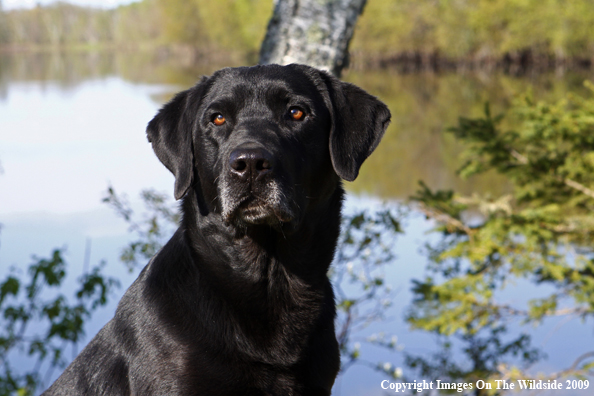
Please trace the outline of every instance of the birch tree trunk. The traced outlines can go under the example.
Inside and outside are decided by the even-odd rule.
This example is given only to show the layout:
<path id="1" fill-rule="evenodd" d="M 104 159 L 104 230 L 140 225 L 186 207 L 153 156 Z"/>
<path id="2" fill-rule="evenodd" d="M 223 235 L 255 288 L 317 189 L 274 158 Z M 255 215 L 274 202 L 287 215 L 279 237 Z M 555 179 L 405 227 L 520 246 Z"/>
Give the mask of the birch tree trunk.
<path id="1" fill-rule="evenodd" d="M 365 5 L 367 0 L 275 0 L 274 13 L 269 22 L 267 32 L 261 47 L 260 56 L 260 64 L 268 64 L 272 63 L 283 64 L 298 63 L 305 64 L 328 71 L 339 77 L 342 71 L 348 64 L 348 47 L 354 31 L 355 24 Z"/>

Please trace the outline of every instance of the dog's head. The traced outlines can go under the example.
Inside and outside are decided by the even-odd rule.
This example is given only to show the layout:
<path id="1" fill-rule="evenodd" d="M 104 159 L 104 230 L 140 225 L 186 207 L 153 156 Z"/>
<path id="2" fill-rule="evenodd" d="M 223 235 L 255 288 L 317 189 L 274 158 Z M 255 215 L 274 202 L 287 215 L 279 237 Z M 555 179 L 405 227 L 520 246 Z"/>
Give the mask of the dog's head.
<path id="1" fill-rule="evenodd" d="M 157 156 L 175 176 L 175 197 L 180 200 L 197 182 L 207 212 L 219 213 L 227 223 L 242 227 L 265 224 L 275 228 L 282 227 L 295 228 L 309 208 L 329 198 L 339 185 L 339 178 L 350 181 L 355 179 L 363 162 L 377 146 L 390 120 L 390 112 L 383 103 L 354 85 L 342 82 L 324 72 L 302 65 L 269 65 L 220 70 L 210 77 L 205 77 L 194 87 L 178 94 L 162 108 L 148 126 L 147 134 Z"/>

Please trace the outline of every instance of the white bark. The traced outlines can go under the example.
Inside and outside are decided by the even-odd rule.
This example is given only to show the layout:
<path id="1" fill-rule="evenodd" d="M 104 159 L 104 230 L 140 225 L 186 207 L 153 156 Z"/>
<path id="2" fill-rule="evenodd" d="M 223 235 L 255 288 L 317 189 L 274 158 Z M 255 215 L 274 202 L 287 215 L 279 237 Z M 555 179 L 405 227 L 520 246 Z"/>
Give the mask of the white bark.
<path id="1" fill-rule="evenodd" d="M 355 24 L 365 5 L 367 0 L 275 0 L 274 13 L 269 23 L 267 33 L 261 47 L 260 58 L 260 64 L 267 64 L 274 63 L 281 64 L 300 63 L 329 71 L 339 77 L 342 69 L 348 65 L 348 47 L 354 31 Z"/>

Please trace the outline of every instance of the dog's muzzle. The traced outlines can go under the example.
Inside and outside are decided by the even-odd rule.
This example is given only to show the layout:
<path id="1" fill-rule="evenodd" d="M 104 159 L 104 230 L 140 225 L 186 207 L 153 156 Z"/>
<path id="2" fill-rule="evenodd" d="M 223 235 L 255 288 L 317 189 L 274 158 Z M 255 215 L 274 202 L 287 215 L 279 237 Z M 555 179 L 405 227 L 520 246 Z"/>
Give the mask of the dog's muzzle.
<path id="1" fill-rule="evenodd" d="M 245 226 L 266 224 L 276 228 L 292 221 L 295 217 L 286 196 L 282 191 L 277 176 L 277 160 L 271 152 L 260 146 L 252 145 L 243 145 L 233 150 L 229 156 L 228 171 L 222 181 L 223 185 L 222 192 L 222 214 L 227 223 L 238 223 Z"/>

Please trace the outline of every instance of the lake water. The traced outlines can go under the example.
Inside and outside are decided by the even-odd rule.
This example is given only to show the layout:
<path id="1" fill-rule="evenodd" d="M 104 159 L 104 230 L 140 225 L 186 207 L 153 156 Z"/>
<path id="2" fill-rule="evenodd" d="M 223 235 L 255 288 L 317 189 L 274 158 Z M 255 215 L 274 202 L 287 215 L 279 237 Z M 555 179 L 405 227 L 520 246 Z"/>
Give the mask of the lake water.
<path id="1" fill-rule="evenodd" d="M 22 270 L 32 261 L 31 256 L 47 257 L 53 248 L 66 246 L 70 272 L 69 285 L 82 273 L 86 240 L 92 241 L 91 264 L 107 260 L 106 273 L 120 278 L 122 287 L 109 305 L 97 313 L 86 328 L 87 338 L 92 337 L 112 315 L 120 296 L 138 274 L 128 272 L 118 260 L 119 251 L 130 239 L 126 224 L 100 201 L 109 185 L 128 195 L 134 208 L 140 207 L 139 193 L 144 187 L 172 193 L 173 177 L 155 157 L 145 137 L 145 126 L 165 100 L 173 93 L 191 85 L 203 74 L 208 74 L 224 65 L 193 66 L 171 59 L 156 59 L 146 54 L 80 54 L 0 55 L 0 224 L 0 277 L 12 266 Z M 508 185 L 494 174 L 463 181 L 455 175 L 462 146 L 442 131 L 456 123 L 457 116 L 479 116 L 485 101 L 489 101 L 495 113 L 505 109 L 515 95 L 531 88 L 537 98 L 556 98 L 566 92 L 580 92 L 587 74 L 512 76 L 487 74 L 457 75 L 412 74 L 402 75 L 385 71 L 350 71 L 345 77 L 386 102 L 392 111 L 393 121 L 379 148 L 365 164 L 358 179 L 346 185 L 348 192 L 347 209 L 368 208 L 372 210 L 382 204 L 396 205 L 416 191 L 418 180 L 424 180 L 431 188 L 451 188 L 464 193 L 505 191 Z M 398 238 L 395 248 L 398 257 L 386 272 L 386 279 L 398 291 L 385 321 L 375 324 L 355 335 L 362 340 L 374 333 L 396 334 L 407 353 L 428 355 L 435 350 L 434 336 L 409 330 L 402 317 L 411 300 L 411 278 L 422 278 L 427 260 L 421 252 L 431 226 L 422 216 L 413 214 L 405 221 L 405 235 Z M 557 371 L 570 366 L 575 357 L 586 351 L 584 345 L 592 345 L 592 322 L 555 320 L 547 322 L 537 329 L 525 329 L 532 335 L 535 346 L 542 347 L 549 358 L 533 367 L 533 371 Z M 344 396 L 385 394 L 379 386 L 383 377 L 366 365 L 351 367 L 337 382 L 334 394 Z M 390 361 L 400 366 L 409 378 L 414 378 L 403 365 L 402 352 L 389 353 L 373 347 L 363 346 L 364 357 L 373 362 Z M 526 299 L 526 285 L 520 285 L 505 296 L 511 302 Z M 579 392 L 550 392 L 557 396 L 590 394 Z"/>

